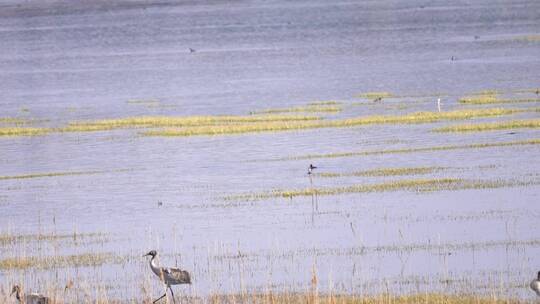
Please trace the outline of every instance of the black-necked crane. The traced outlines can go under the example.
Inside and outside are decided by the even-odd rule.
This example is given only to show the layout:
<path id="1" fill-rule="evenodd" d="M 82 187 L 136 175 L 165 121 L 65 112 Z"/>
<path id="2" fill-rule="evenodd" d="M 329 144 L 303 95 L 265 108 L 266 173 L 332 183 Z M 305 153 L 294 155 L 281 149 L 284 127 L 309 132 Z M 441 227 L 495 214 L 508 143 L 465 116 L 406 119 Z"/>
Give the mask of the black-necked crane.
<path id="1" fill-rule="evenodd" d="M 19 303 L 26 304 L 47 304 L 51 303 L 48 297 L 42 295 L 37 293 L 33 293 L 26 295 L 25 296 L 21 289 L 18 285 L 14 285 L 12 289 L 11 295 L 15 294 L 15 296 Z"/>
<path id="2" fill-rule="evenodd" d="M 150 263 L 150 268 L 159 278 L 166 286 L 165 292 L 162 296 L 152 302 L 154 303 L 160 300 L 166 296 L 167 289 L 171 290 L 171 294 L 173 299 L 173 303 L 175 303 L 174 293 L 170 285 L 187 284 L 191 284 L 191 280 L 190 275 L 187 271 L 176 268 L 172 268 L 160 267 L 156 265 L 155 260 L 157 253 L 155 250 L 152 250 L 143 256 L 151 256 Z"/>
<path id="3" fill-rule="evenodd" d="M 539 296 L 540 296 L 540 270 L 537 274 L 537 278 L 532 281 L 531 280 L 530 286 L 533 291 Z"/>

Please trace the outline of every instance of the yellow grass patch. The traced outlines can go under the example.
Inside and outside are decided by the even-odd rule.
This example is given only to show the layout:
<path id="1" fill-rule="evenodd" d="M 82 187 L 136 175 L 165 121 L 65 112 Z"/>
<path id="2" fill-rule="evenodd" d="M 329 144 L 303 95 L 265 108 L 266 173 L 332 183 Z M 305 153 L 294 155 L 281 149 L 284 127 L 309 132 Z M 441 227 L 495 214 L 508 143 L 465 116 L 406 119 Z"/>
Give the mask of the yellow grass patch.
<path id="1" fill-rule="evenodd" d="M 379 124 L 407 124 L 426 123 L 444 120 L 456 120 L 483 117 L 505 115 L 511 114 L 523 111 L 524 110 L 511 109 L 493 108 L 491 109 L 482 109 L 460 110 L 445 112 L 419 112 L 395 116 L 388 116 L 378 115 L 346 119 L 307 121 L 277 121 L 245 124 L 227 125 L 215 125 L 187 128 L 173 128 L 161 130 L 154 130 L 142 132 L 142 135 L 149 136 L 185 136 L 234 134 L 260 132 L 270 132 L 305 129 L 324 128 L 331 128 L 352 127 L 364 125 Z"/>
<path id="2" fill-rule="evenodd" d="M 177 116 L 145 116 L 98 120 L 83 122 L 76 122 L 70 123 L 66 128 L 59 129 L 64 132 L 97 131 L 124 128 L 144 128 L 167 127 L 184 127 L 201 126 L 223 124 L 253 123 L 260 122 L 289 121 L 303 121 L 316 120 L 320 119 L 319 117 L 298 115 L 250 115 L 248 116 Z"/>
<path id="3" fill-rule="evenodd" d="M 51 129 L 45 128 L 35 128 L 13 127 L 0 127 L 0 136 L 34 136 L 43 135 L 48 133 L 51 132 Z"/>
<path id="4" fill-rule="evenodd" d="M 503 130 L 525 128 L 540 128 L 540 119 L 532 119 L 530 120 L 517 120 L 500 122 L 496 122 L 477 124 L 464 124 L 458 125 L 438 128 L 433 131 L 440 132 L 476 132 L 498 130 Z"/>

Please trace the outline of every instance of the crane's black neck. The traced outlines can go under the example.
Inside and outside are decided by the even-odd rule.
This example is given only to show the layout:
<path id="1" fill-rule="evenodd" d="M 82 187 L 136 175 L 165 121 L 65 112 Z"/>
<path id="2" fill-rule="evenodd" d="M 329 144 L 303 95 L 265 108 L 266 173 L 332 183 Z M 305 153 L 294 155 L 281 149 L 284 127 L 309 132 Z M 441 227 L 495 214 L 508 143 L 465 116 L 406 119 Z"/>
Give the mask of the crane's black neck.
<path id="1" fill-rule="evenodd" d="M 538 279 L 540 282 L 540 271 L 538 271 L 537 277 L 537 281 Z"/>

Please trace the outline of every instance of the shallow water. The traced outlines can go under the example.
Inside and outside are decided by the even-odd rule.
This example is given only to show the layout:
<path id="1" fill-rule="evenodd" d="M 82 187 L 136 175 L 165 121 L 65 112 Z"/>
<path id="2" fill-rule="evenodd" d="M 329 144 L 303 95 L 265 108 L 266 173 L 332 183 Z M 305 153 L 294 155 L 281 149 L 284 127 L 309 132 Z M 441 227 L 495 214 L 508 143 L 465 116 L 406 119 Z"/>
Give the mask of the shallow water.
<path id="1" fill-rule="evenodd" d="M 160 250 L 163 264 L 178 264 L 193 272 L 194 286 L 181 290 L 193 295 L 260 290 L 306 290 L 315 267 L 322 291 L 334 290 L 350 293 L 384 293 L 390 284 L 394 293 L 461 289 L 533 299 L 526 286 L 539 266 L 540 240 L 534 227 L 540 214 L 538 146 L 527 146 L 276 161 L 280 159 L 304 155 L 524 140 L 539 137 L 537 129 L 463 134 L 443 134 L 430 131 L 453 121 L 427 124 L 366 126 L 224 136 L 178 137 L 143 137 L 133 130 L 80 133 L 60 133 L 34 137 L 0 137 L 0 167 L 3 176 L 53 172 L 101 171 L 95 174 L 0 180 L 0 231 L 16 234 L 99 232 L 109 235 L 106 242 L 54 247 L 54 254 L 111 252 L 124 258 L 123 263 L 84 268 L 0 272 L 2 289 L 19 280 L 38 290 L 48 278 L 59 276 L 59 286 L 70 277 L 99 286 L 110 286 L 104 293 L 122 299 L 141 296 L 141 282 L 150 275 L 142 255 L 150 249 Z M 359 93 L 377 91 L 413 96 L 442 94 L 443 111 L 467 107 L 457 103 L 458 97 L 483 90 L 511 91 L 539 87 L 540 43 L 519 38 L 540 33 L 540 3 L 533 1 L 506 2 L 478 1 L 467 5 L 459 2 L 337 1 L 207 2 L 196 4 L 88 3 L 78 6 L 36 1 L 19 5 L 9 1 L 0 3 L 0 116 L 43 119 L 42 126 L 60 126 L 70 121 L 146 115 L 175 115 L 246 114 L 256 110 L 296 106 L 319 100 L 342 100 L 344 111 L 329 118 L 436 111 L 436 97 L 407 97 L 384 100 L 381 104 L 357 105 Z M 438 166 L 451 168 L 417 178 L 445 177 L 537 181 L 530 186 L 420 193 L 406 191 L 329 196 L 314 198 L 275 199 L 251 202 L 223 200 L 226 196 L 267 190 L 377 183 L 401 177 L 348 177 L 328 179 L 306 176 L 308 163 L 316 163 L 319 172 L 348 172 L 380 168 Z M 13 249 L 0 245 L 1 259 L 17 253 L 32 256 L 52 253 L 31 244 L 19 244 Z M 538 112 L 526 112 L 507 117 L 481 118 L 477 122 L 538 117 Z M 534 109 L 538 102 L 502 106 Z M 149 278 L 150 284 L 158 294 L 157 280 Z"/>

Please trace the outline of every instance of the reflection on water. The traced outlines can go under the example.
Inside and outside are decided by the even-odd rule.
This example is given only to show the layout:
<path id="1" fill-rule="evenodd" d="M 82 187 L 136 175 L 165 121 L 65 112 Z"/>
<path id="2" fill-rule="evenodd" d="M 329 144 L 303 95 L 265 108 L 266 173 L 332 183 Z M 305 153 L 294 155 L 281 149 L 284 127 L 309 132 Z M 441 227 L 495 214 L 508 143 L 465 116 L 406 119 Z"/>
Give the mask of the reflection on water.
<path id="1" fill-rule="evenodd" d="M 5 235 L 103 233 L 103 238 L 66 242 L 53 238 L 3 242 L 0 237 L 0 259 L 17 256 L 86 256 L 99 253 L 111 258 L 92 266 L 71 264 L 27 269 L 0 265 L 6 284 L 22 281 L 28 286 L 40 287 L 48 278 L 56 278 L 60 289 L 69 278 L 93 287 L 98 291 L 78 296 L 94 299 L 106 295 L 125 300 L 161 290 L 141 254 L 156 248 L 164 265 L 179 265 L 193 272 L 194 284 L 181 292 L 191 295 L 259 290 L 308 290 L 313 268 L 317 272 L 321 291 L 374 294 L 387 291 L 388 284 L 398 285 L 397 293 L 473 289 L 482 293 L 499 292 L 506 296 L 533 297 L 524 286 L 536 272 L 540 241 L 533 228 L 539 215 L 537 145 L 425 151 L 403 154 L 374 154 L 306 160 L 300 156 L 529 140 L 539 138 L 537 129 L 445 135 L 431 131 L 453 121 L 406 125 L 396 124 L 260 133 L 210 137 L 147 137 L 132 129 L 82 133 L 55 133 L 41 137 L 0 137 L 0 176 L 0 196 L 1 232 Z M 512 98 L 538 98 L 534 91 L 516 92 L 538 87 L 539 47 L 538 41 L 512 38 L 538 34 L 540 2 L 498 3 L 483 0 L 472 4 L 377 1 L 365 3 L 344 1 L 188 3 L 132 3 L 67 5 L 43 2 L 18 3 L 6 1 L 0 13 L 0 116 L 39 120 L 41 126 L 56 127 L 75 121 L 149 115 L 246 115 L 253 111 L 301 107 L 311 102 L 338 100 L 342 112 L 316 114 L 330 120 L 379 114 L 392 115 L 437 110 L 437 96 L 441 96 L 443 111 L 490 106 L 458 104 L 458 98 L 483 90 L 500 90 Z M 423 192 L 401 191 L 270 199 L 259 201 L 223 200 L 224 197 L 272 190 L 346 186 L 406 179 L 411 177 L 343 175 L 332 179 L 306 173 L 310 161 L 317 165 L 317 173 L 342 173 L 390 168 L 438 167 L 448 169 L 425 173 L 422 177 L 497 180 L 529 180 L 537 183 L 522 187 Z M 474 121 L 538 118 L 537 101 L 493 106 L 530 110 L 507 117 L 478 118 Z M 354 96 L 368 92 L 390 92 L 397 96 L 375 101 Z"/>

